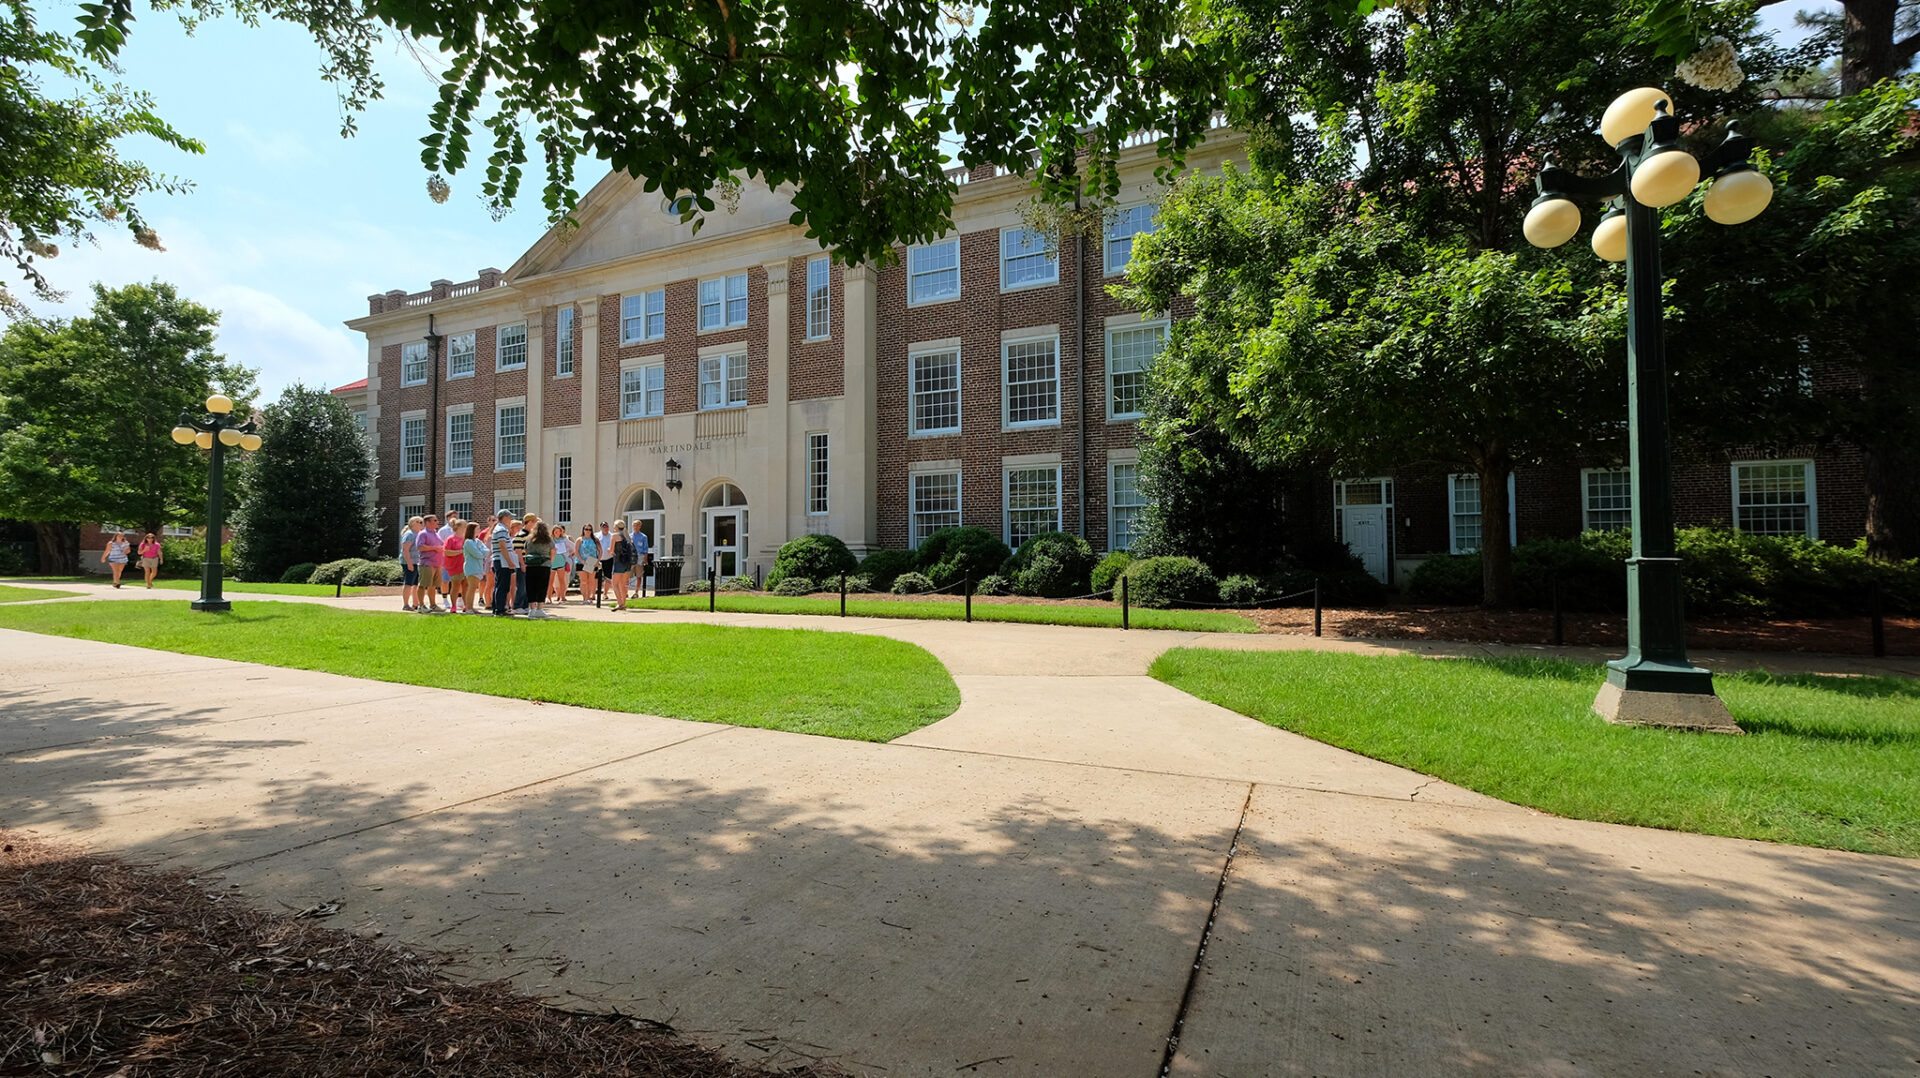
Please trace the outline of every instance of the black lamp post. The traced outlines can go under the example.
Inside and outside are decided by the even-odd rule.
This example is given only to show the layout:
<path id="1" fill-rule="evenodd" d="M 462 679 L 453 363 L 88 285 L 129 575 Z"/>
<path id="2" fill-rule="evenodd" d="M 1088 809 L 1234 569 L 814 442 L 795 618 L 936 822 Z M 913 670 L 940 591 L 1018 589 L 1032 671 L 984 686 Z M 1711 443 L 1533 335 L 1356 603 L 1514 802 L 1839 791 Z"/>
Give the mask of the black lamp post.
<path id="1" fill-rule="evenodd" d="M 1658 210 L 1685 199 L 1699 183 L 1704 168 L 1716 177 L 1706 196 L 1706 215 L 1722 224 L 1738 224 L 1757 216 L 1771 200 L 1772 184 L 1748 162 L 1755 142 L 1729 125 L 1728 138 L 1702 161 L 1678 146 L 1679 124 L 1670 114 L 1667 94 L 1643 87 L 1623 94 L 1606 109 L 1600 133 L 1621 156 L 1621 168 L 1605 176 L 1588 178 L 1548 164 L 1537 178 L 1540 193 L 1528 213 L 1523 229 L 1529 242 L 1546 249 L 1562 245 L 1578 231 L 1582 215 L 1572 197 L 1612 200 L 1616 206 L 1603 217 L 1591 240 L 1596 255 L 1610 262 L 1625 261 L 1628 275 L 1628 338 L 1632 545 L 1628 563 L 1628 654 L 1608 663 L 1607 677 L 1593 708 L 1611 722 L 1741 733 L 1714 689 L 1710 672 L 1693 665 L 1686 656 L 1681 567 L 1674 541 L 1668 402 L 1668 370 L 1664 355 Z"/>
<path id="2" fill-rule="evenodd" d="M 237 424 L 232 417 L 233 402 L 223 394 L 214 394 L 205 401 L 206 416 L 198 421 L 188 412 L 182 412 L 178 425 L 172 430 L 172 440 L 183 445 L 192 444 L 211 451 L 205 563 L 203 567 L 201 596 L 189 604 L 193 610 L 212 612 L 229 611 L 231 603 L 223 598 L 221 553 L 223 526 L 223 470 L 225 449 L 235 447 L 249 452 L 259 448 L 262 441 L 252 420 Z"/>

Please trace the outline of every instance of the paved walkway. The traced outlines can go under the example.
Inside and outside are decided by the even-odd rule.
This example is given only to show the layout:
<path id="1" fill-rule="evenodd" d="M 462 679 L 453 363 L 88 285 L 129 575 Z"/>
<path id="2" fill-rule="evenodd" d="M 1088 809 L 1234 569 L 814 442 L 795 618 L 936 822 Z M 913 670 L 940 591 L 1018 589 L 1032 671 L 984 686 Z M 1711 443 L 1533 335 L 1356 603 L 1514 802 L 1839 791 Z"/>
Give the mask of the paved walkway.
<path id="1" fill-rule="evenodd" d="M 1556 819 L 1268 728 L 1145 678 L 1152 656 L 1195 635 L 1008 625 L 723 615 L 723 621 L 883 633 L 925 645 L 952 668 L 964 699 L 956 714 L 886 746 L 522 702 L 0 631 L 0 822 L 199 867 L 217 866 L 256 902 L 342 902 L 339 925 L 467 952 L 472 976 L 506 976 L 540 996 L 662 1020 L 754 1059 L 826 1058 L 860 1074 L 1155 1076 L 1177 1018 L 1184 1015 L 1175 1075 L 1908 1075 L 1920 1072 L 1920 863 Z M 1913 671 L 1908 664 L 1799 657 L 1798 666 Z M 1309 638 L 1206 637 L 1210 646 L 1313 646 Z M 635 622 L 710 615 L 580 613 Z M 394 600 L 351 599 L 338 605 L 391 609 Z M 1210 946 L 1188 983 L 1211 914 Z"/>

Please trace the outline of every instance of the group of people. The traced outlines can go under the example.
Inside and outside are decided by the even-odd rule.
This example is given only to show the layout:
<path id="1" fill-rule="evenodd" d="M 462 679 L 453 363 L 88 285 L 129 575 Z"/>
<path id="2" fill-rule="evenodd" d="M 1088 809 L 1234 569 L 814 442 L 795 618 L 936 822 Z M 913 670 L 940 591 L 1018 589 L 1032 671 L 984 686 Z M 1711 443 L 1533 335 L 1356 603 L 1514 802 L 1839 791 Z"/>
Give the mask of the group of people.
<path id="1" fill-rule="evenodd" d="M 115 589 L 122 587 L 122 575 L 129 562 L 133 547 L 124 531 L 116 531 L 109 540 L 101 555 L 101 561 L 108 566 L 112 576 L 112 585 Z M 162 546 L 155 534 L 149 531 L 138 546 L 138 555 L 145 578 L 146 587 L 151 589 L 163 559 Z"/>
<path id="2" fill-rule="evenodd" d="M 494 616 L 549 617 L 548 604 L 564 605 L 575 582 L 583 603 L 604 584 L 612 594 L 614 610 L 627 610 L 629 587 L 637 583 L 643 595 L 652 558 L 646 534 L 622 520 L 582 528 L 577 537 L 570 537 L 564 525 L 550 525 L 533 514 L 517 519 L 510 510 L 500 510 L 491 525 L 449 517 L 444 525 L 434 513 L 410 518 L 399 537 L 404 611 L 479 614 L 483 607 Z"/>

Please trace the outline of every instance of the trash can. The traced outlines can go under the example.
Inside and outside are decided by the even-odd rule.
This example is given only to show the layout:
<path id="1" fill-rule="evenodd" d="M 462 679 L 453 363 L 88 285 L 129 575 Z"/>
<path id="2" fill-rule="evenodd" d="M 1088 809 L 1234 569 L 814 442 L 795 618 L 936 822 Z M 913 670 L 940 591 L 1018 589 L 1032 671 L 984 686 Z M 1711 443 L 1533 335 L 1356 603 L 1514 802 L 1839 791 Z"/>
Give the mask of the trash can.
<path id="1" fill-rule="evenodd" d="M 661 596 L 673 595 L 679 592 L 683 559 L 676 557 L 655 557 L 653 565 L 654 594 Z"/>

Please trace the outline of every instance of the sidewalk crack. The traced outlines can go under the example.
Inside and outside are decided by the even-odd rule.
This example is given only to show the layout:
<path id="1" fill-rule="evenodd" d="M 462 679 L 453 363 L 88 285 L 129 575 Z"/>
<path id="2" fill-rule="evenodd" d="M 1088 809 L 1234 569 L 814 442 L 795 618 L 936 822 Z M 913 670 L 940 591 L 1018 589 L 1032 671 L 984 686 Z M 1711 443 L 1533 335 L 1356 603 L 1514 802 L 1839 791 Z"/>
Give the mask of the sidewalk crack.
<path id="1" fill-rule="evenodd" d="M 1168 1078 L 1178 1050 L 1186 1019 L 1205 961 L 1207 950 L 1219 913 L 1239 842 L 1251 805 L 1255 784 L 1250 783 L 1235 830 L 1230 840 L 1209 911 L 1199 939 L 1187 980 L 1168 1036 L 1161 1066 L 1158 1073 L 1161 1078 Z"/>

